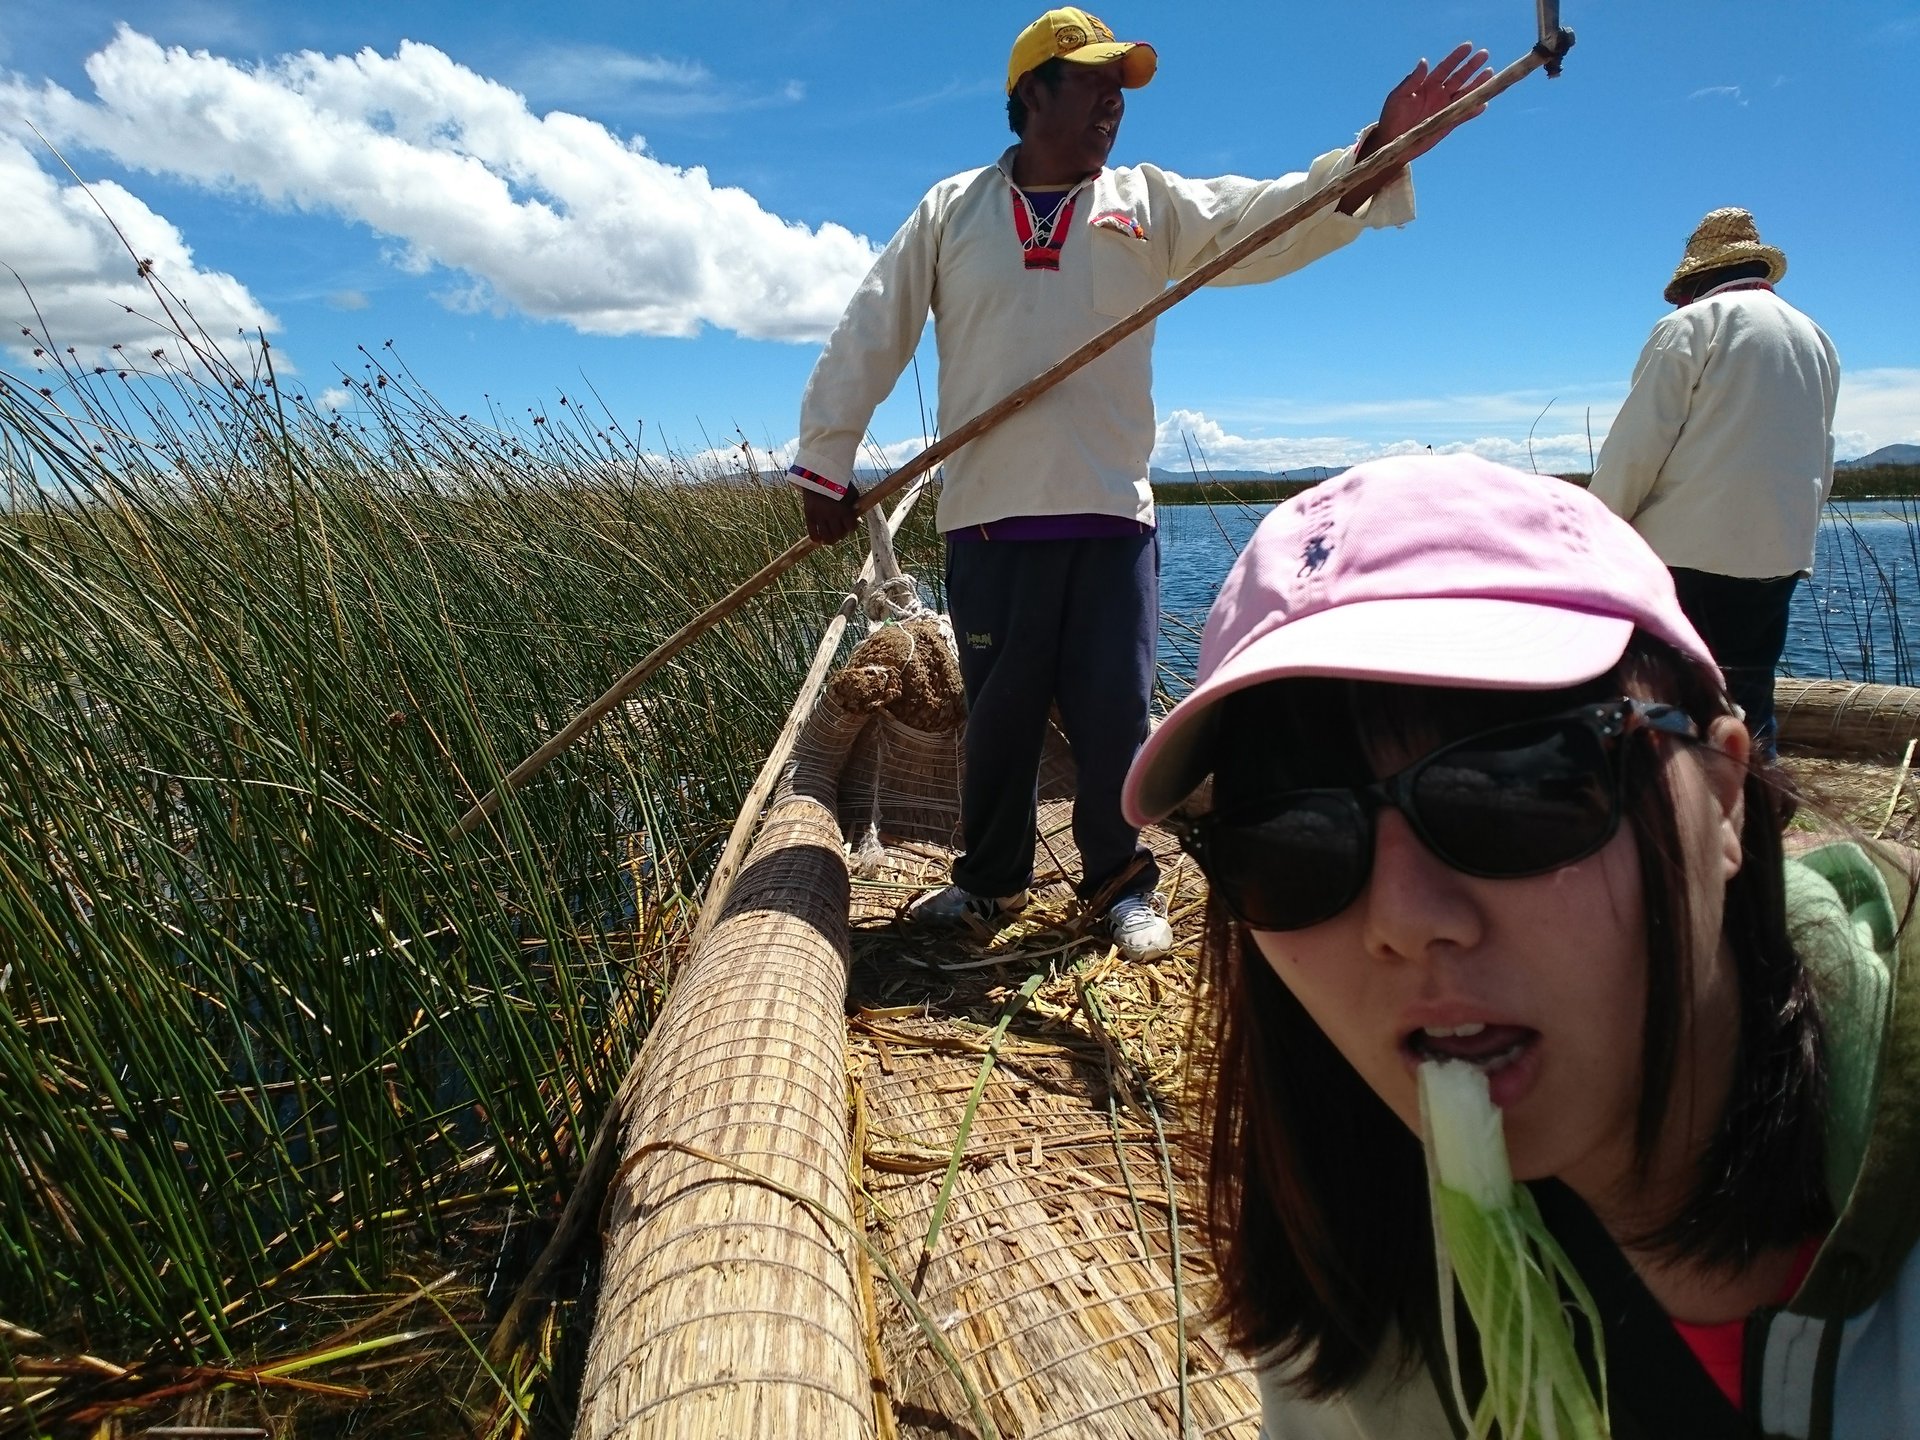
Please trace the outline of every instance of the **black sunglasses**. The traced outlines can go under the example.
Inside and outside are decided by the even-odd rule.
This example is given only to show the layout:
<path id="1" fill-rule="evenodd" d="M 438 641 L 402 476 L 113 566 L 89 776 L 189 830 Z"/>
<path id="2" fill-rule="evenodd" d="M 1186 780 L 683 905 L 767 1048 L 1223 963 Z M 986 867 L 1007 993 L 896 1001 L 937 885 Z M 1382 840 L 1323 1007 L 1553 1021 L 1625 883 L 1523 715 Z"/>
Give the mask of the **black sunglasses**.
<path id="1" fill-rule="evenodd" d="M 1613 759 L 1619 740 L 1638 729 L 1697 740 L 1700 730 L 1684 711 L 1671 705 L 1624 698 L 1579 707 L 1537 719 L 1508 723 L 1441 746 L 1392 776 L 1358 787 L 1291 790 L 1244 807 L 1166 821 L 1231 914 L 1256 930 L 1297 930 L 1334 917 L 1358 898 L 1368 879 L 1373 858 L 1376 811 L 1391 805 L 1435 856 L 1461 873 L 1484 878 L 1520 878 L 1544 873 L 1594 854 L 1616 834 L 1621 812 L 1621 768 Z"/>

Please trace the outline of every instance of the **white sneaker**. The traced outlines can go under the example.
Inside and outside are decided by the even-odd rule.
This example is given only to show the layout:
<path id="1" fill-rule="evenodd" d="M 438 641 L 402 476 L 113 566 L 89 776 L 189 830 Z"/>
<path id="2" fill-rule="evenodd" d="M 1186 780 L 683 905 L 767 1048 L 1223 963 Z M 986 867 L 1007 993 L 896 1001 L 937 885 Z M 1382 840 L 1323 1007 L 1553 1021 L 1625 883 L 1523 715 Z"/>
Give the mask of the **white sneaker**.
<path id="1" fill-rule="evenodd" d="M 1172 951 L 1174 941 L 1171 926 L 1164 912 L 1165 901 L 1159 894 L 1132 893 L 1117 899 L 1107 913 L 1106 922 L 1115 944 L 1128 959 L 1144 961 L 1158 958 Z"/>
<path id="2" fill-rule="evenodd" d="M 1025 909 L 1029 901 L 1029 892 L 1024 889 L 1005 897 L 991 897 L 978 895 L 950 883 L 947 887 L 921 895 L 909 906 L 905 918 L 911 924 L 948 925 L 975 923 L 991 926 L 1013 917 Z"/>

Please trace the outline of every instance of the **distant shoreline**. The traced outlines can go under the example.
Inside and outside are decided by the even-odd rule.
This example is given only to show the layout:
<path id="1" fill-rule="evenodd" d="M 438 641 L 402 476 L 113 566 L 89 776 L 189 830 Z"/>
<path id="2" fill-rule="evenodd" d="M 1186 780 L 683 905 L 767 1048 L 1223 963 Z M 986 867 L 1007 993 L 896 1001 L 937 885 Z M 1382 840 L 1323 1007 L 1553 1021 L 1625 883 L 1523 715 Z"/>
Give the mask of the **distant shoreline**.
<path id="1" fill-rule="evenodd" d="M 1272 477 L 1216 480 L 1155 480 L 1151 483 L 1156 505 L 1226 504 L 1261 504 L 1282 502 L 1321 482 L 1317 479 Z M 1920 464 L 1895 464 L 1837 471 L 1830 499 L 1852 501 L 1888 501 L 1920 498 Z M 1562 474 L 1556 477 L 1584 487 L 1591 478 L 1585 472 Z"/>

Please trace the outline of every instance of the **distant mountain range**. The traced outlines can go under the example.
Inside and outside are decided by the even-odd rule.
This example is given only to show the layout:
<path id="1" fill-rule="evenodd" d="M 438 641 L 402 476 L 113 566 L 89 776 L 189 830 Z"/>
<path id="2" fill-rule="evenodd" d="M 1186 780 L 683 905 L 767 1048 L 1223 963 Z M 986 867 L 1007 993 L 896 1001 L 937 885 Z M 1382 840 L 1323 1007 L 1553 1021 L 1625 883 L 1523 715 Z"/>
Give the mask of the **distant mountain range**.
<path id="1" fill-rule="evenodd" d="M 1903 443 L 1884 446 L 1864 456 L 1836 463 L 1836 469 L 1859 469 L 1887 465 L 1920 465 L 1920 445 Z"/>

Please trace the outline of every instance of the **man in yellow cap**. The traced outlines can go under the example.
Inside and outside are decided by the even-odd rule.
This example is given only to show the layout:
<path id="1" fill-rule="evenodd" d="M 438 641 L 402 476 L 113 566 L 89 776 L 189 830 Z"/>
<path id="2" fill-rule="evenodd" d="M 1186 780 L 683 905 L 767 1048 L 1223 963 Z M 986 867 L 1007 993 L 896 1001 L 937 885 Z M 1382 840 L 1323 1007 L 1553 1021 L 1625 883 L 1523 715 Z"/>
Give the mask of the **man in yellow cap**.
<path id="1" fill-rule="evenodd" d="M 1631 389 L 1597 457 L 1591 490 L 1637 529 L 1669 566 L 1683 608 L 1726 673 L 1728 687 L 1759 744 L 1773 750 L 1775 672 L 1787 639 L 1790 600 L 1800 578 L 1811 572 L 1819 517 L 1833 480 L 1833 428 L 1839 379 L 1838 353 L 1822 329 L 1774 292 L 1788 265 L 1781 249 L 1762 241 L 1751 213 L 1728 206 L 1709 213 L 1694 230 L 1664 295 L 1675 309 L 1657 323 L 1634 369 Z"/>
<path id="2" fill-rule="evenodd" d="M 1462 44 L 1435 68 L 1423 61 L 1389 93 L 1378 120 L 1357 140 L 1278 180 L 1189 179 L 1149 166 L 1108 168 L 1129 91 L 1148 84 L 1158 63 L 1153 46 L 1121 39 L 1088 11 L 1063 7 L 1046 12 L 1016 38 L 1007 70 L 1007 119 L 1018 140 L 994 165 L 941 180 L 924 198 L 864 279 L 818 361 L 803 395 L 799 450 L 791 470 L 814 538 L 833 541 L 852 531 L 855 453 L 872 415 L 912 356 L 929 312 L 935 317 L 941 429 L 955 429 L 1209 259 L 1487 78 L 1484 52 Z M 948 541 L 946 590 L 969 706 L 962 804 L 963 849 L 946 887 L 919 898 L 908 913 L 914 923 L 993 922 L 1024 907 L 1034 859 L 1037 772 L 1050 711 L 1056 706 L 1077 765 L 1074 838 L 1082 860 L 1081 898 L 1102 905 L 1113 939 L 1130 957 L 1151 958 L 1172 945 L 1153 862 L 1120 811 L 1120 784 L 1148 729 L 1158 623 L 1158 554 L 1148 467 L 1155 436 L 1150 326 L 1127 339 L 947 461 L 936 522 Z M 1412 219 L 1411 184 L 1403 170 L 1309 219 L 1214 283 L 1255 283 L 1295 270 L 1372 228 Z"/>

